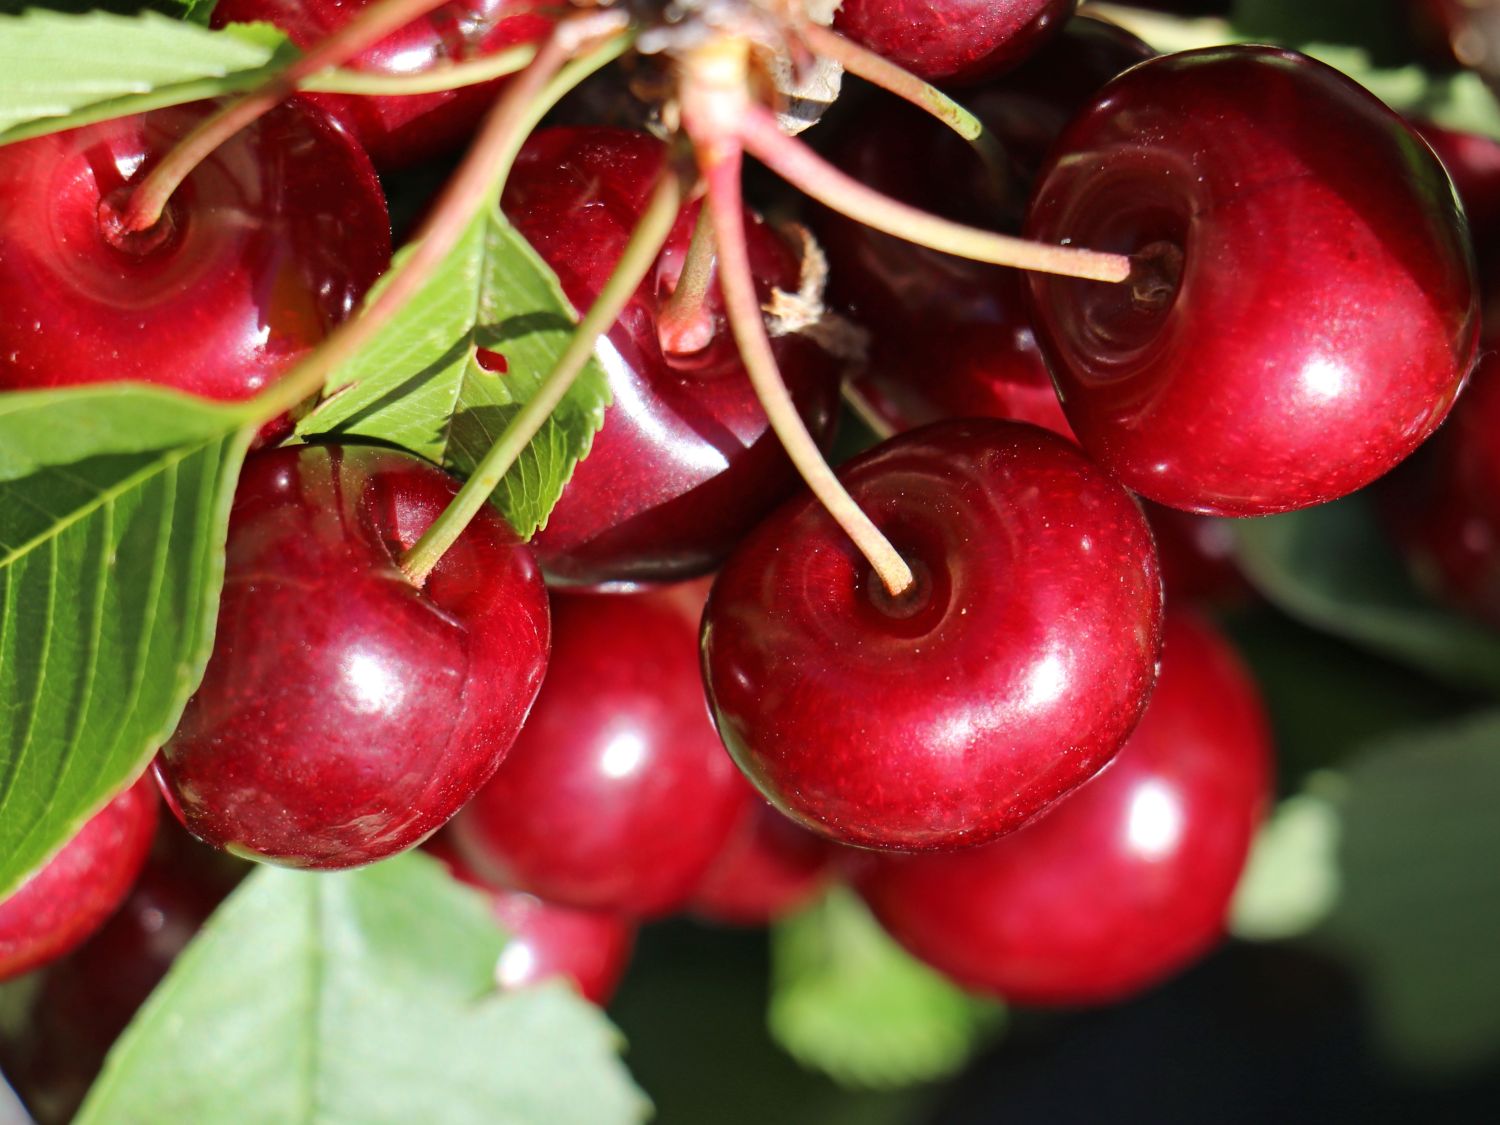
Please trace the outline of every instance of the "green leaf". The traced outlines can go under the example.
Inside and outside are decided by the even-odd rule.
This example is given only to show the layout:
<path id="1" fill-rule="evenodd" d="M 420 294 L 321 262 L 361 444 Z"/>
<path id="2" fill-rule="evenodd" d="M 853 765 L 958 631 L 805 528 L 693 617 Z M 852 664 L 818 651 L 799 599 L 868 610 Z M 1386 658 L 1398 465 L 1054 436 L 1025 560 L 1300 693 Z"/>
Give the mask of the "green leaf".
<path id="1" fill-rule="evenodd" d="M 494 207 L 477 218 L 437 275 L 370 346 L 331 379 L 330 386 L 353 385 L 329 398 L 301 423 L 298 433 L 305 438 L 356 438 L 395 444 L 463 475 L 470 473 L 508 421 L 533 394 L 570 340 L 577 319 L 551 270 Z M 493 499 L 519 534 L 528 539 L 545 521 L 578 461 L 587 454 L 611 399 L 604 369 L 593 358 L 497 490 Z M 509 368 L 502 374 L 486 370 L 476 361 L 476 348 L 502 353 Z"/>
<path id="2" fill-rule="evenodd" d="M 845 1085 L 867 1087 L 895 1087 L 942 1078 L 958 1070 L 1003 1015 L 1000 1006 L 973 998 L 902 950 L 881 928 L 854 892 L 838 886 L 816 905 L 776 926 L 772 934 L 773 986 L 768 1019 L 773 1037 L 805 1066 L 823 1071 Z"/>
<path id="3" fill-rule="evenodd" d="M 100 12 L 74 15 L 34 9 L 17 16 L 0 16 L 0 144 L 100 120 L 249 89 L 295 57 L 296 50 L 270 25 L 234 25 L 220 32 L 147 11 L 133 17 Z"/>
<path id="4" fill-rule="evenodd" d="M 208 659 L 221 580 L 228 511 L 240 463 L 253 431 L 240 408 L 222 406 L 151 388 L 117 385 L 72 390 L 0 395 L 0 898 L 58 849 L 87 818 L 134 777 L 174 726 Z"/>
<path id="5" fill-rule="evenodd" d="M 357 871 L 325 874 L 262 867 L 241 885 L 192 943 L 117 1043 L 77 1119 L 78 1125 L 166 1125 L 230 1121 L 240 1125 L 405 1125 L 426 1120 L 451 1125 L 612 1125 L 643 1120 L 649 1108 L 617 1057 L 620 1037 L 600 1013 L 562 983 L 501 994 L 494 983 L 495 964 L 505 940 L 478 895 L 456 884 L 428 857 L 411 854 Z"/>
<path id="6" fill-rule="evenodd" d="M 1259 832 L 1235 895 L 1230 918 L 1230 932 L 1244 940 L 1265 941 L 1285 939 L 1305 935 L 1327 918 L 1337 900 L 1339 889 L 1337 851 L 1339 840 L 1339 810 L 1328 789 L 1339 784 L 1337 779 L 1328 776 L 1311 779 L 1311 790 L 1286 799 Z"/>
<path id="7" fill-rule="evenodd" d="M 1432 603 L 1416 587 L 1382 533 L 1369 495 L 1361 493 L 1327 505 L 1283 515 L 1239 522 L 1236 528 L 1241 568 L 1266 597 L 1293 617 L 1453 684 L 1493 693 L 1500 692 L 1500 634 Z"/>

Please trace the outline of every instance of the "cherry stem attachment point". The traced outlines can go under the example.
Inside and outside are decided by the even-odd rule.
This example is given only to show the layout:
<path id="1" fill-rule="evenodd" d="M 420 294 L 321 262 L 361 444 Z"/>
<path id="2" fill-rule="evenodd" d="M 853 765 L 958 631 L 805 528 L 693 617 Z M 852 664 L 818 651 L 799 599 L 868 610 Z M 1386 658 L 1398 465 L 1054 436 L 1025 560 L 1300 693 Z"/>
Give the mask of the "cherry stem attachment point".
<path id="1" fill-rule="evenodd" d="M 630 41 L 612 13 L 590 13 L 561 23 L 540 50 L 534 62 L 505 90 L 490 111 L 463 160 L 413 240 L 411 253 L 358 315 L 343 323 L 306 359 L 247 404 L 251 414 L 264 424 L 326 388 L 332 376 L 387 325 L 430 279 L 455 246 L 481 207 L 493 199 L 526 135 L 545 112 L 584 77 L 621 55 Z M 568 58 L 580 50 L 580 35 L 596 31 L 609 36 L 564 66 Z"/>
<path id="2" fill-rule="evenodd" d="M 934 216 L 872 190 L 825 161 L 802 142 L 783 133 L 772 113 L 760 105 L 747 105 L 736 127 L 745 149 L 794 186 L 826 206 L 861 223 L 907 241 L 972 260 L 1057 275 L 1113 283 L 1125 282 L 1133 270 L 1130 256 L 1041 243 L 971 227 Z"/>
<path id="3" fill-rule="evenodd" d="M 631 236 L 606 284 L 578 325 L 564 352 L 534 393 L 509 422 L 452 501 L 401 559 L 400 567 L 414 585 L 421 586 L 446 551 L 488 501 L 505 476 L 560 403 L 586 365 L 600 338 L 612 327 L 656 261 L 676 221 L 683 198 L 681 180 L 671 167 L 664 169 Z"/>
<path id="4" fill-rule="evenodd" d="M 700 210 L 676 286 L 658 313 L 658 338 L 664 352 L 676 355 L 689 355 L 700 351 L 712 341 L 715 327 L 707 306 L 707 298 L 715 267 L 715 249 L 711 218 L 706 204 Z"/>
<path id="5" fill-rule="evenodd" d="M 449 1 L 445 0 L 379 0 L 257 87 L 200 122 L 140 181 L 120 219 L 124 232 L 140 232 L 155 225 L 173 193 L 204 159 L 231 137 L 280 104 L 310 76 L 335 68 L 391 33 Z"/>

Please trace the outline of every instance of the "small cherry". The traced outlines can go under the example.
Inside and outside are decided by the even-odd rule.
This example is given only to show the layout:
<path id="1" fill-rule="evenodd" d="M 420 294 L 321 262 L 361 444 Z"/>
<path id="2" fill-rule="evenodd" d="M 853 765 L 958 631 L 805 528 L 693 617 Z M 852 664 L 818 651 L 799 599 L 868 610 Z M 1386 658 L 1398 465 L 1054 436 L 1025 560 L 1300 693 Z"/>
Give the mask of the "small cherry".
<path id="1" fill-rule="evenodd" d="M 1015 830 L 1103 767 L 1133 728 L 1155 678 L 1162 589 L 1149 529 L 1132 498 L 1067 441 L 1032 426 L 990 420 L 940 423 L 897 437 L 846 464 L 839 473 L 844 486 L 918 575 L 913 587 L 893 598 L 830 515 L 810 497 L 789 502 L 743 543 L 717 577 L 704 617 L 703 664 L 708 694 L 725 744 L 751 781 L 783 813 L 833 840 L 866 847 L 932 851 L 974 845 Z"/>
<path id="2" fill-rule="evenodd" d="M 0 287 L 0 389 L 29 389 L 111 381 L 148 381 L 221 401 L 247 398 L 266 386 L 348 318 L 390 259 L 390 235 L 384 197 L 367 157 L 344 131 L 314 107 L 289 103 L 266 115 L 215 150 L 178 187 L 157 225 L 133 235 L 122 232 L 119 217 L 145 170 L 215 108 L 212 103 L 194 103 L 111 120 L 0 147 Z"/>
<path id="3" fill-rule="evenodd" d="M 916 956 L 969 988 L 1028 1004 L 1085 1004 L 1111 1001 L 1138 991 L 1188 964 L 1221 937 L 1226 913 L 1270 791 L 1270 746 L 1266 715 L 1253 682 L 1226 641 L 1202 619 L 1175 610 L 1167 616 L 1160 679 L 1141 722 L 1114 760 L 1090 781 L 1023 829 L 988 846 L 945 855 L 870 857 L 856 866 L 856 885 L 887 930 Z"/>
<path id="4" fill-rule="evenodd" d="M 1029 238 L 1136 255 L 1134 278 L 1119 286 L 1032 275 L 1033 323 L 1074 431 L 1085 450 L 1135 491 L 1168 506 L 1221 515 L 1267 514 L 1322 503 L 1366 485 L 1410 454 L 1443 420 L 1474 360 L 1478 323 L 1474 266 L 1465 224 L 1442 165 L 1403 121 L 1350 79 L 1307 57 L 1274 48 L 1228 47 L 1186 52 L 1143 63 L 1116 79 L 1064 133 L 1037 182 L 1027 226 Z"/>
<path id="5" fill-rule="evenodd" d="M 27 973 L 64 955 L 85 940 L 118 908 L 144 864 L 158 817 L 158 801 L 148 778 L 142 778 L 111 800 L 63 848 L 0 903 L 0 981 Z"/>
<path id="6" fill-rule="evenodd" d="M 376 448 L 305 446 L 260 453 L 247 460 L 231 510 L 225 579 L 214 649 L 202 683 L 154 765 L 163 790 L 180 820 L 201 840 L 246 857 L 297 867 L 342 868 L 371 862 L 414 846 L 448 820 L 492 774 L 513 741 L 542 681 L 549 645 L 548 606 L 536 562 L 492 508 L 475 517 L 418 589 L 403 574 L 398 560 L 450 501 L 459 485 L 444 473 L 409 455 Z"/>
<path id="7" fill-rule="evenodd" d="M 622 916 L 602 911 L 581 910 L 544 901 L 528 893 L 490 886 L 474 874 L 441 836 L 426 847 L 445 864 L 454 878 L 483 892 L 498 923 L 510 935 L 496 966 L 497 983 L 504 989 L 522 988 L 560 977 L 570 980 L 584 997 L 598 1006 L 608 1005 L 627 966 L 634 945 L 635 925 Z"/>
<path id="8" fill-rule="evenodd" d="M 795 488 L 797 477 L 771 430 L 725 326 L 717 285 L 710 286 L 703 308 L 711 331 L 707 345 L 691 354 L 667 354 L 659 341 L 659 314 L 678 281 L 700 207 L 696 202 L 684 208 L 654 270 L 601 345 L 614 401 L 587 457 L 578 467 L 533 545 L 551 582 L 568 586 L 595 587 L 687 579 L 708 572 L 769 508 Z M 511 220 L 554 269 L 574 306 L 586 309 L 608 279 L 664 162 L 666 148 L 648 135 L 614 128 L 553 128 L 534 134 L 523 148 L 506 187 L 502 202 Z M 804 337 L 794 334 L 776 339 L 776 358 L 803 418 L 822 442 L 830 439 L 838 403 L 839 372 L 833 357 Z M 753 266 L 765 301 L 774 287 L 795 293 L 799 282 L 798 257 L 767 225 L 750 215 L 747 220 Z"/>
<path id="9" fill-rule="evenodd" d="M 844 0 L 833 20 L 836 30 L 930 82 L 976 82 L 1009 69 L 1036 51 L 1071 15 L 1078 0 Z"/>
<path id="10" fill-rule="evenodd" d="M 689 908 L 696 916 L 728 925 L 763 926 L 797 910 L 815 897 L 831 878 L 833 850 L 826 841 L 792 822 L 755 794 L 747 801 L 739 822 L 695 889 Z"/>
<path id="11" fill-rule="evenodd" d="M 461 88 L 426 94 L 381 96 L 316 93 L 300 95 L 342 122 L 381 168 L 406 166 L 443 153 L 461 144 L 494 100 L 506 77 Z M 400 75 L 424 73 L 437 66 L 494 54 L 506 48 L 544 38 L 554 24 L 533 0 L 456 0 L 414 20 L 354 57 L 346 65 L 355 70 Z M 357 17 L 374 0 L 220 0 L 213 12 L 211 26 L 219 29 L 230 23 L 266 22 L 277 26 L 300 48 L 310 48 Z"/>
<path id="12" fill-rule="evenodd" d="M 682 907 L 725 842 L 747 799 L 743 784 L 716 735 L 706 709 L 697 662 L 697 635 L 703 600 L 701 582 L 625 596 L 557 595 L 553 605 L 553 655 L 538 702 L 509 759 L 454 822 L 450 839 L 464 862 L 491 885 L 514 887 L 555 903 L 640 917 L 662 916 Z"/>

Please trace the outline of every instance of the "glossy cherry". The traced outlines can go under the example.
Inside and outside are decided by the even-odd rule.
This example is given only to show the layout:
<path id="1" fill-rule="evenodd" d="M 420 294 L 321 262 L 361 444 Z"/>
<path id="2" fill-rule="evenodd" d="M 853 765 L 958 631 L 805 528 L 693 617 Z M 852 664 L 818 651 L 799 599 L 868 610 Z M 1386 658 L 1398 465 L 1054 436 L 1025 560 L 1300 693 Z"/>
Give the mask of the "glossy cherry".
<path id="1" fill-rule="evenodd" d="M 682 907 L 729 835 L 747 798 L 744 786 L 718 740 L 707 712 L 697 662 L 697 635 L 703 595 L 698 583 L 628 596 L 559 595 L 554 600 L 554 648 L 547 678 L 533 713 L 505 764 L 453 823 L 452 842 L 465 862 L 488 883 L 528 891 L 552 902 L 640 917 L 659 916 Z"/>
<path id="2" fill-rule="evenodd" d="M 38 388 L 108 381 L 148 381 L 214 399 L 243 399 L 263 388 L 347 318 L 390 260 L 390 232 L 383 193 L 367 158 L 347 134 L 316 108 L 287 103 L 220 145 L 176 190 L 159 225 L 139 235 L 121 235 L 117 215 L 145 170 L 215 107 L 196 103 L 108 121 L 0 147 L 0 308 L 0 389 Z"/>
<path id="3" fill-rule="evenodd" d="M 496 980 L 503 989 L 521 988 L 558 978 L 569 979 L 585 998 L 598 1005 L 606 1005 L 612 997 L 631 957 L 636 925 L 619 915 L 603 911 L 576 909 L 544 901 L 528 893 L 488 885 L 470 870 L 442 836 L 428 848 L 446 864 L 454 877 L 484 893 L 495 919 L 509 936 L 496 967 Z"/>
<path id="4" fill-rule="evenodd" d="M 26 973 L 67 953 L 95 931 L 119 906 L 144 864 L 158 816 L 158 801 L 148 778 L 142 778 L 108 803 L 57 854 L 0 903 L 0 981 Z"/>
<path id="5" fill-rule="evenodd" d="M 1027 827 L 987 847 L 945 855 L 872 857 L 860 866 L 856 884 L 886 929 L 915 955 L 967 987 L 1031 1005 L 1100 1003 L 1129 995 L 1182 968 L 1220 938 L 1231 898 L 1269 794 L 1269 740 L 1266 717 L 1254 684 L 1227 643 L 1200 618 L 1173 610 L 1167 617 L 1160 679 L 1144 717 L 1119 754 L 1099 775 Z"/>
<path id="6" fill-rule="evenodd" d="M 812 899 L 827 883 L 832 873 L 833 848 L 824 840 L 791 821 L 755 794 L 746 804 L 740 820 L 694 891 L 690 909 L 694 914 L 712 921 L 739 926 L 764 926 L 798 909 Z"/>
<path id="7" fill-rule="evenodd" d="M 834 19 L 835 29 L 931 82 L 975 82 L 1009 69 L 1036 51 L 1072 15 L 1076 0 L 844 0 Z"/>
<path id="8" fill-rule="evenodd" d="M 1226 515 L 1255 515 L 1300 508 L 1342 496 L 1383 474 L 1414 450 L 1444 418 L 1476 355 L 1478 319 L 1474 267 L 1465 224 L 1441 164 L 1403 121 L 1350 79 L 1304 56 L 1272 48 L 1230 47 L 1188 52 L 1143 63 L 1117 79 L 1064 133 L 1037 184 L 1026 231 L 1032 238 L 1136 255 L 1134 280 L 1118 285 L 1032 275 L 1033 324 L 1060 391 L 1067 417 L 1084 448 L 1132 489 L 1167 506 Z"/>
<path id="9" fill-rule="evenodd" d="M 1445 129 L 1428 122 L 1416 122 L 1416 127 L 1438 155 L 1451 176 L 1467 217 L 1477 260 L 1483 307 L 1483 336 L 1487 342 L 1500 334 L 1500 143 L 1490 137 Z"/>
<path id="10" fill-rule="evenodd" d="M 811 497 L 791 501 L 757 529 L 720 572 L 704 615 L 703 656 L 706 685 L 724 743 L 751 781 L 785 814 L 834 840 L 866 847 L 933 850 L 975 845 L 1014 830 L 1092 775 L 1112 757 L 1136 722 L 1154 680 L 1161 614 L 1160 576 L 1149 530 L 1133 498 L 1063 439 L 1029 425 L 978 420 L 936 424 L 893 439 L 843 466 L 839 475 L 851 494 L 913 567 L 919 579 L 910 591 L 893 600 L 844 533 Z"/>
<path id="11" fill-rule="evenodd" d="M 408 165 L 455 148 L 472 131 L 507 80 L 503 79 L 430 94 L 380 96 L 315 93 L 303 95 L 343 123 L 382 168 Z M 412 21 L 347 62 L 351 69 L 401 75 L 422 73 L 440 65 L 491 55 L 511 46 L 544 38 L 553 25 L 532 0 L 456 0 Z M 300 48 L 308 48 L 344 26 L 371 4 L 374 0 L 219 0 L 210 23 L 218 29 L 232 22 L 269 22 L 281 30 Z"/>
<path id="12" fill-rule="evenodd" d="M 368 863 L 413 846 L 446 822 L 492 774 L 509 748 L 541 684 L 549 645 L 548 607 L 537 563 L 493 509 L 482 510 L 418 590 L 397 567 L 399 551 L 414 542 L 457 492 L 457 482 L 417 458 L 387 450 L 355 447 L 298 447 L 258 454 L 246 462 L 231 512 L 225 580 L 214 649 L 201 685 L 156 762 L 157 777 L 180 820 L 201 840 L 250 858 L 299 867 L 339 868 Z"/>
<path id="13" fill-rule="evenodd" d="M 613 399 L 606 421 L 533 544 L 550 580 L 563 585 L 588 586 L 667 581 L 704 574 L 798 481 L 745 375 L 714 286 L 707 307 L 716 331 L 709 345 L 692 355 L 665 355 L 658 340 L 657 313 L 676 283 L 699 208 L 695 202 L 684 208 L 654 269 L 603 343 Z M 585 309 L 607 281 L 663 164 L 664 145 L 645 134 L 609 128 L 555 128 L 535 134 L 520 153 L 502 200 L 517 227 L 556 271 L 573 305 Z M 838 403 L 839 372 L 833 358 L 806 338 L 790 334 L 774 341 L 782 373 L 809 427 L 822 441 L 830 438 Z M 747 217 L 752 266 L 762 298 L 768 300 L 773 286 L 796 292 L 800 266 L 791 248 L 758 219 Z"/>

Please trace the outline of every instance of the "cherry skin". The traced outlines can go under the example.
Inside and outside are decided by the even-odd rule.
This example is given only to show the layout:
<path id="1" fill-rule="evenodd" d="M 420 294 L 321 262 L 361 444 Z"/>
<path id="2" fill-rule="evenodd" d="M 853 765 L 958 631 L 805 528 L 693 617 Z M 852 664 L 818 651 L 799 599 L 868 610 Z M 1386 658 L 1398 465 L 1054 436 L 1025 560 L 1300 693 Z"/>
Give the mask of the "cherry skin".
<path id="1" fill-rule="evenodd" d="M 707 347 L 691 355 L 667 355 L 658 340 L 657 313 L 676 283 L 699 210 L 696 202 L 684 208 L 658 262 L 603 343 L 614 401 L 587 457 L 581 462 L 533 546 L 553 584 L 588 587 L 678 580 L 709 572 L 762 515 L 796 487 L 797 477 L 767 421 L 734 347 L 716 285 L 706 306 L 715 331 Z M 536 133 L 522 150 L 503 195 L 504 210 L 556 273 L 575 307 L 587 308 L 608 279 L 662 167 L 665 148 L 648 135 L 613 128 L 555 128 Z M 773 342 L 783 375 L 805 421 L 820 441 L 830 441 L 838 404 L 839 371 L 833 359 L 804 336 L 787 335 Z M 751 261 L 761 299 L 769 300 L 772 287 L 797 291 L 798 257 L 765 224 L 747 215 Z"/>
<path id="2" fill-rule="evenodd" d="M 496 920 L 509 936 L 495 971 L 500 987 L 514 990 L 558 978 L 568 979 L 585 999 L 604 1007 L 611 1000 L 632 954 L 636 926 L 622 916 L 602 911 L 576 909 L 544 901 L 531 894 L 488 885 L 472 872 L 441 836 L 427 847 L 445 863 L 454 878 L 484 893 Z"/>
<path id="3" fill-rule="evenodd" d="M 1356 84 L 1320 62 L 1274 48 L 1230 47 L 1183 53 L 1143 63 L 1115 80 L 1065 132 L 1037 183 L 1026 232 L 1034 239 L 1137 255 L 1135 277 L 1121 285 L 1031 276 L 1035 331 L 1058 385 L 1069 422 L 1086 451 L 1135 491 L 1168 506 L 1221 515 L 1256 515 L 1296 509 L 1337 498 L 1374 480 L 1411 453 L 1445 417 L 1475 357 L 1478 322 L 1474 265 L 1463 218 L 1441 165 L 1404 122 Z"/>
<path id="4" fill-rule="evenodd" d="M 1132 729 L 1153 683 L 1161 616 L 1161 583 L 1149 529 L 1132 498 L 1063 439 L 1030 426 L 993 420 L 940 423 L 902 435 L 845 464 L 839 478 L 919 576 L 914 588 L 894 601 L 832 518 L 810 497 L 789 502 L 742 544 L 715 581 L 703 622 L 703 666 L 708 693 L 725 745 L 751 781 L 781 812 L 835 841 L 873 848 L 937 850 L 976 845 L 1016 829 L 1102 768 Z"/>
<path id="5" fill-rule="evenodd" d="M 461 858 L 485 881 L 529 892 L 551 902 L 638 917 L 662 916 L 682 907 L 725 842 L 747 798 L 743 784 L 717 738 L 705 706 L 696 657 L 702 592 L 695 584 L 628 596 L 560 595 L 554 599 L 554 649 L 548 675 L 535 708 L 508 761 L 454 822 L 451 839 Z"/>
<path id="6" fill-rule="evenodd" d="M 696 915 L 707 920 L 736 926 L 764 926 L 793 912 L 809 902 L 827 883 L 832 873 L 833 848 L 821 837 L 813 835 L 775 810 L 756 795 L 747 801 L 739 822 L 694 891 L 690 909 Z"/>
<path id="7" fill-rule="evenodd" d="M 121 235 L 117 218 L 142 172 L 215 107 L 197 102 L 0 146 L 0 308 L 0 389 L 29 389 L 108 381 L 144 381 L 219 400 L 246 399 L 287 369 L 350 315 L 390 260 L 390 233 L 384 197 L 368 159 L 349 136 L 316 108 L 287 103 L 218 147 L 176 190 L 159 225 L 138 235 Z"/>
<path id="8" fill-rule="evenodd" d="M 857 872 L 856 885 L 886 929 L 916 956 L 969 988 L 1029 1004 L 1086 1004 L 1112 1001 L 1140 990 L 1185 966 L 1221 937 L 1227 910 L 1270 790 L 1267 718 L 1254 685 L 1231 648 L 1204 620 L 1175 610 L 1167 617 L 1160 679 L 1144 717 L 1119 754 L 1099 775 L 1025 828 L 989 846 L 946 855 L 870 857 Z"/>
<path id="9" fill-rule="evenodd" d="M 501 79 L 431 94 L 378 96 L 317 93 L 301 95 L 343 123 L 382 168 L 403 167 L 446 152 L 465 141 L 508 79 Z M 398 75 L 418 74 L 440 66 L 494 54 L 506 48 L 544 38 L 554 24 L 529 0 L 456 0 L 412 21 L 345 63 L 350 69 Z M 233 22 L 268 22 L 281 30 L 301 49 L 312 47 L 359 15 L 374 0 L 219 0 L 210 23 L 217 29 Z"/>
<path id="10" fill-rule="evenodd" d="M 1500 335 L 1500 142 L 1482 135 L 1448 130 L 1428 122 L 1416 122 L 1416 127 L 1438 155 L 1452 178 L 1467 217 L 1475 250 L 1482 292 L 1483 314 L 1482 336 L 1487 343 Z"/>
<path id="11" fill-rule="evenodd" d="M 446 822 L 493 773 L 509 748 L 541 684 L 549 645 L 548 607 L 537 563 L 494 510 L 482 510 L 417 590 L 398 568 L 398 552 L 414 542 L 457 492 L 457 482 L 418 459 L 388 450 L 354 447 L 299 447 L 261 453 L 247 460 L 231 511 L 225 578 L 214 648 L 204 679 L 154 766 L 164 792 L 183 825 L 203 841 L 243 856 L 296 867 L 343 868 L 371 862 L 413 846 Z"/>
<path id="12" fill-rule="evenodd" d="M 142 778 L 114 798 L 81 829 L 57 854 L 0 903 L 0 981 L 19 976 L 58 958 L 80 944 L 115 911 L 137 877 L 146 858 L 158 816 L 158 802 L 148 779 Z"/>
<path id="13" fill-rule="evenodd" d="M 844 0 L 833 20 L 836 30 L 930 82 L 975 82 L 1008 70 L 1032 54 L 1071 16 L 1077 0 L 848 0 Z"/>

